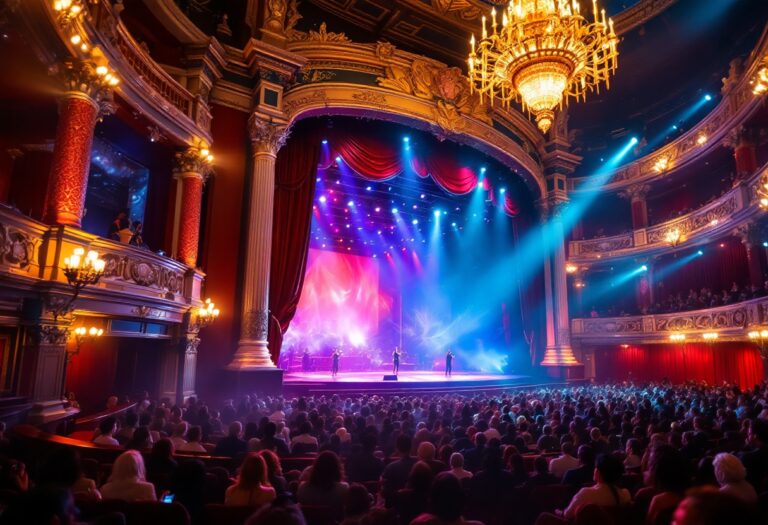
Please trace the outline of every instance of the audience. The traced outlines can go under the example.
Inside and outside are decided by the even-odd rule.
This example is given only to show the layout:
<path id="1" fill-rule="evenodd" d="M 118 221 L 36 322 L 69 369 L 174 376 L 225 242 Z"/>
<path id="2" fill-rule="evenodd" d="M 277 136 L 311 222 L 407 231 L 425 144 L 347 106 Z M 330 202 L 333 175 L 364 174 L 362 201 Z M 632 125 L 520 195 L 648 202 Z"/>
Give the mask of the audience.
<path id="1" fill-rule="evenodd" d="M 115 460 L 109 480 L 101 489 L 103 497 L 109 499 L 120 499 L 128 501 L 156 501 L 155 485 L 146 481 L 144 461 L 140 453 L 135 450 L 127 450 Z"/>
<path id="2" fill-rule="evenodd" d="M 740 460 L 734 455 L 727 453 L 721 453 L 714 457 L 713 465 L 715 473 L 715 477 L 720 487 L 720 491 L 740 499 L 748 503 L 757 503 L 757 494 L 753 485 L 746 481 L 746 470 Z"/>
<path id="3" fill-rule="evenodd" d="M 346 482 L 342 481 L 344 477 L 341 463 L 338 456 L 330 451 L 324 451 L 319 454 L 312 465 L 308 480 L 302 483 L 299 487 L 297 495 L 298 502 L 303 505 L 322 506 L 329 507 L 334 515 L 341 518 L 343 514 L 344 503 L 349 486 Z"/>
<path id="4" fill-rule="evenodd" d="M 236 482 L 225 491 L 225 505 L 250 506 L 256 507 L 274 501 L 276 497 L 276 490 L 269 484 L 267 466 L 261 455 L 251 454 L 244 459 Z"/>

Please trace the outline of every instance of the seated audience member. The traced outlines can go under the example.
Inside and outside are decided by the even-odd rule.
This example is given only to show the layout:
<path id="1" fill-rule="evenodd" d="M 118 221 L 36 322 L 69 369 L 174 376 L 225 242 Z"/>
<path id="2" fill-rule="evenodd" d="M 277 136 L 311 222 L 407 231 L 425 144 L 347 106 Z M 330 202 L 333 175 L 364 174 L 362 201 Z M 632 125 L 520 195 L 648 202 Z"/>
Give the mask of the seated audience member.
<path id="1" fill-rule="evenodd" d="M 379 458 L 374 455 L 376 447 L 376 435 L 369 433 L 362 435 L 360 445 L 352 445 L 351 452 L 346 463 L 346 471 L 349 482 L 366 482 L 379 480 L 384 469 L 384 462 Z"/>
<path id="2" fill-rule="evenodd" d="M 169 478 L 178 465 L 173 457 L 174 451 L 172 442 L 167 438 L 163 438 L 155 443 L 147 459 L 146 464 L 147 477 L 150 479 L 160 476 Z"/>
<path id="3" fill-rule="evenodd" d="M 594 479 L 595 457 L 593 449 L 587 445 L 581 445 L 578 450 L 579 467 L 571 470 L 567 471 L 563 477 L 562 483 L 566 484 L 579 486 L 590 482 Z"/>
<path id="4" fill-rule="evenodd" d="M 70 490 L 73 496 L 83 497 L 88 499 L 101 500 L 101 495 L 96 486 L 94 480 L 85 477 L 81 469 L 79 454 L 72 449 L 64 448 L 56 451 L 50 456 L 40 469 L 38 477 L 38 484 L 42 486 L 49 485 Z"/>
<path id="5" fill-rule="evenodd" d="M 434 481 L 431 488 L 428 503 L 428 512 L 419 516 L 412 521 L 410 525 L 483 525 L 478 521 L 465 520 L 462 515 L 465 505 L 466 497 L 460 482 L 456 477 L 446 472 L 438 475 Z"/>
<path id="6" fill-rule="evenodd" d="M 526 484 L 528 482 L 529 478 L 528 472 L 525 466 L 524 460 L 522 455 L 518 453 L 514 453 L 509 456 L 509 468 L 513 485 L 517 486 Z"/>
<path id="7" fill-rule="evenodd" d="M 640 469 L 642 458 L 642 449 L 640 440 L 635 438 L 631 438 L 626 441 L 624 465 L 625 469 L 630 470 Z"/>
<path id="8" fill-rule="evenodd" d="M 77 519 L 78 510 L 75 504 L 72 493 L 65 488 L 53 485 L 47 485 L 37 487 L 14 498 L 0 516 L 0 525 L 81 525 Z"/>
<path id="9" fill-rule="evenodd" d="M 120 442 L 112 436 L 116 431 L 117 419 L 111 416 L 105 418 L 100 422 L 98 435 L 94 438 L 93 442 L 97 444 L 119 446 Z"/>
<path id="10" fill-rule="evenodd" d="M 384 496 L 386 507 L 391 508 L 394 504 L 394 498 L 397 491 L 404 488 L 411 470 L 417 460 L 410 455 L 411 451 L 412 442 L 411 438 L 402 434 L 397 437 L 396 443 L 396 447 L 400 457 L 390 463 L 385 467 L 381 477 L 382 485 L 382 495 Z"/>
<path id="11" fill-rule="evenodd" d="M 464 469 L 464 457 L 460 453 L 456 452 L 450 455 L 450 468 L 449 472 L 454 475 L 457 479 L 461 480 L 471 478 L 473 477 L 473 473 L 468 471 Z"/>
<path id="12" fill-rule="evenodd" d="M 174 501 L 184 506 L 191 518 L 192 524 L 198 524 L 202 522 L 202 517 L 206 500 L 206 473 L 204 464 L 200 460 L 190 459 L 182 461 L 171 477 L 169 489 L 170 493 L 174 494 Z"/>
<path id="13" fill-rule="evenodd" d="M 274 422 L 269 422 L 264 425 L 263 436 L 259 443 L 260 450 L 269 450 L 274 452 L 279 456 L 286 456 L 290 454 L 290 450 L 285 441 L 276 436 L 277 427 Z"/>
<path id="14" fill-rule="evenodd" d="M 672 525 L 725 525 L 729 524 L 748 525 L 755 525 L 762 523 L 757 514 L 754 506 L 746 504 L 742 499 L 723 492 L 718 492 L 711 488 L 701 488 L 691 492 L 686 497 L 677 507 L 674 512 Z"/>
<path id="15" fill-rule="evenodd" d="M 372 498 L 370 494 L 364 485 L 357 483 L 351 483 L 345 499 L 344 508 L 344 518 L 340 525 L 363 525 L 366 521 L 367 515 L 371 508 Z"/>
<path id="16" fill-rule="evenodd" d="M 469 487 L 470 501 L 475 505 L 483 506 L 486 508 L 497 505 L 515 484 L 515 479 L 511 473 L 504 469 L 502 454 L 498 448 L 494 447 L 489 447 L 486 452 L 482 469 L 474 474 L 469 483 Z"/>
<path id="17" fill-rule="evenodd" d="M 189 428 L 189 424 L 185 421 L 181 421 L 174 426 L 173 431 L 169 439 L 172 441 L 175 450 L 178 450 L 182 445 L 186 444 L 186 436 Z"/>
<path id="18" fill-rule="evenodd" d="M 402 523 L 409 523 L 417 516 L 426 511 L 430 488 L 434 475 L 432 470 L 428 464 L 419 460 L 413 467 L 406 483 L 406 487 L 397 492 L 395 499 L 395 509 Z"/>
<path id="19" fill-rule="evenodd" d="M 105 499 L 120 499 L 128 501 L 156 501 L 155 487 L 145 480 L 145 468 L 143 458 L 137 450 L 128 450 L 120 455 L 114 462 L 109 480 L 100 490 Z"/>
<path id="20" fill-rule="evenodd" d="M 567 471 L 580 467 L 579 466 L 579 461 L 574 454 L 574 446 L 572 442 L 566 440 L 561 447 L 562 451 L 561 455 L 553 459 L 549 463 L 549 472 L 561 481 Z"/>
<path id="21" fill-rule="evenodd" d="M 288 484 L 283 474 L 280 461 L 277 455 L 272 450 L 261 450 L 258 454 L 264 459 L 267 470 L 267 478 L 270 484 L 275 490 L 278 497 L 287 493 L 288 489 Z"/>
<path id="22" fill-rule="evenodd" d="M 746 469 L 737 457 L 728 453 L 720 453 L 715 456 L 713 463 L 716 478 L 720 487 L 720 491 L 738 498 L 748 503 L 757 503 L 757 494 L 754 487 L 746 480 Z"/>
<path id="23" fill-rule="evenodd" d="M 752 420 L 747 433 L 747 442 L 751 449 L 741 454 L 740 458 L 747 472 L 747 479 L 755 488 L 760 494 L 768 489 L 768 418 L 764 419 L 756 419 Z M 768 403 L 762 406 L 767 407 Z M 763 412 L 767 411 L 764 407 Z"/>
<path id="24" fill-rule="evenodd" d="M 267 476 L 267 467 L 263 458 L 257 454 L 249 454 L 243 461 L 236 483 L 227 488 L 225 496 L 225 505 L 238 506 L 260 506 L 274 501 L 276 497 L 275 489 L 269 483 Z"/>
<path id="25" fill-rule="evenodd" d="M 433 473 L 435 475 L 448 469 L 447 465 L 441 461 L 435 459 L 435 454 L 436 450 L 434 444 L 428 441 L 424 441 L 418 445 L 417 452 L 417 460 L 423 462 L 429 466 Z"/>
<path id="26" fill-rule="evenodd" d="M 134 431 L 138 426 L 139 416 L 132 410 L 128 410 L 125 415 L 124 423 L 120 429 L 113 436 L 120 444 L 125 445 L 133 436 Z"/>
<path id="27" fill-rule="evenodd" d="M 214 454 L 224 456 L 233 457 L 246 452 L 247 446 L 246 442 L 241 439 L 243 429 L 242 424 L 238 421 L 234 421 L 229 426 L 228 435 L 220 440 L 217 444 L 215 448 Z"/>
<path id="28" fill-rule="evenodd" d="M 246 521 L 245 525 L 307 525 L 303 514 L 298 506 L 286 500 L 263 506 Z"/>
<path id="29" fill-rule="evenodd" d="M 539 456 L 534 461 L 534 474 L 527 479 L 525 483 L 526 488 L 531 489 L 536 486 L 559 484 L 561 480 L 548 471 L 548 464 L 545 457 Z"/>
<path id="30" fill-rule="evenodd" d="M 312 429 L 312 425 L 308 422 L 303 422 L 299 428 L 299 434 L 292 438 L 291 443 L 291 449 L 294 454 L 303 454 L 317 452 L 319 447 L 317 438 L 311 435 Z"/>
<path id="31" fill-rule="evenodd" d="M 130 440 L 125 445 L 125 449 L 132 449 L 141 451 L 148 450 L 152 447 L 152 442 L 149 430 L 147 427 L 139 427 L 135 429 Z"/>
<path id="32" fill-rule="evenodd" d="M 198 452 L 203 453 L 208 452 L 201 442 L 202 438 L 202 430 L 200 426 L 195 425 L 190 428 L 187 434 L 187 443 L 180 446 L 177 450 L 181 452 Z"/>
<path id="33" fill-rule="evenodd" d="M 594 505 L 605 507 L 627 505 L 632 501 L 628 489 L 619 488 L 617 484 L 623 473 L 623 465 L 619 459 L 610 455 L 600 455 L 597 460 L 594 470 L 595 486 L 583 488 L 576 493 L 566 509 L 558 514 L 568 520 L 575 519 L 579 510 L 588 505 Z M 539 517 L 536 523 L 556 523 L 551 519 L 551 515 L 546 514 Z"/>
<path id="34" fill-rule="evenodd" d="M 466 469 L 474 472 L 480 469 L 483 463 L 483 457 L 485 453 L 487 440 L 485 435 L 479 432 L 474 435 L 474 446 L 460 451 L 464 457 Z"/>
<path id="35" fill-rule="evenodd" d="M 537 448 L 540 453 L 556 452 L 560 449 L 559 442 L 556 436 L 554 436 L 550 425 L 544 425 L 542 429 L 542 433 L 537 442 Z"/>
<path id="36" fill-rule="evenodd" d="M 341 463 L 337 455 L 330 451 L 324 451 L 319 454 L 312 465 L 308 480 L 300 484 L 297 493 L 297 502 L 303 505 L 322 506 L 331 508 L 333 514 L 339 518 L 343 517 L 343 506 L 349 486 L 343 479 L 343 471 Z"/>
<path id="37" fill-rule="evenodd" d="M 679 451 L 668 445 L 663 445 L 656 448 L 651 456 L 649 477 L 655 494 L 650 502 L 645 521 L 647 525 L 654 525 L 659 515 L 675 508 L 683 500 L 686 490 L 690 484 L 690 464 Z"/>

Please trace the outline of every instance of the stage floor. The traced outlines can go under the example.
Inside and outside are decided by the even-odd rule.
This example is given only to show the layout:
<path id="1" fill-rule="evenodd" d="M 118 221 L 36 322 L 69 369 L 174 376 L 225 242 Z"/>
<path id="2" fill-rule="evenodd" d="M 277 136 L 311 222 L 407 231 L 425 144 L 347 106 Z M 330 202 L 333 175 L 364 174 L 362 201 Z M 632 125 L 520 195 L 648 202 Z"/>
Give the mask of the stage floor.
<path id="1" fill-rule="evenodd" d="M 412 392 L 416 391 L 433 392 L 479 390 L 493 390 L 533 384 L 530 376 L 513 374 L 492 374 L 457 372 L 447 378 L 442 371 L 404 371 L 399 374 L 397 381 L 383 381 L 383 375 L 388 372 L 379 371 L 359 372 L 340 372 L 335 378 L 328 372 L 286 372 L 284 376 L 283 387 L 286 392 L 297 394 L 345 392 L 382 393 Z"/>

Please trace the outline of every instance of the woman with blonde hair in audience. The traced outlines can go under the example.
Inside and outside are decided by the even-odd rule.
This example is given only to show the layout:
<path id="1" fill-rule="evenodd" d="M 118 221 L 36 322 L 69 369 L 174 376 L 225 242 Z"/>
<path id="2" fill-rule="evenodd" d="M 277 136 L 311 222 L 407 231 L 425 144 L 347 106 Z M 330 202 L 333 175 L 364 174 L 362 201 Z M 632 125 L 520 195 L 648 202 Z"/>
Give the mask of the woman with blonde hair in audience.
<path id="1" fill-rule="evenodd" d="M 738 458 L 732 454 L 726 453 L 720 453 L 715 456 L 713 463 L 715 476 L 720 487 L 720 491 L 731 495 L 747 503 L 756 503 L 758 499 L 757 493 L 754 488 L 746 479 L 746 469 Z"/>
<path id="2" fill-rule="evenodd" d="M 260 506 L 274 501 L 276 497 L 276 493 L 274 488 L 270 484 L 267 477 L 267 466 L 263 458 L 257 454 L 249 454 L 244 460 L 236 483 L 227 489 L 225 495 L 225 505 L 236 506 Z"/>
<path id="3" fill-rule="evenodd" d="M 145 480 L 145 467 L 141 453 L 135 450 L 128 450 L 120 455 L 114 462 L 109 480 L 101 489 L 102 496 L 106 499 L 119 499 L 127 501 L 156 501 L 155 486 Z"/>

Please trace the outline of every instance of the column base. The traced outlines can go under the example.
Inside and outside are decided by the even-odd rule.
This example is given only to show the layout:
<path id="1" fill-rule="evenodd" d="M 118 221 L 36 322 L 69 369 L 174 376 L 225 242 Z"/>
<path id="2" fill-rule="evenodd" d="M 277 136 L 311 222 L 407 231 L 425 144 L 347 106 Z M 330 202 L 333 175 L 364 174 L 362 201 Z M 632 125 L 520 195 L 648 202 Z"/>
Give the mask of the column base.
<path id="1" fill-rule="evenodd" d="M 220 375 L 220 384 L 217 392 L 227 398 L 231 398 L 237 400 L 246 395 L 254 394 L 261 395 L 281 395 L 283 391 L 283 370 L 277 368 L 243 369 L 237 370 L 227 367 Z"/>
<path id="2" fill-rule="evenodd" d="M 552 347 L 547 347 L 545 351 L 545 356 L 540 364 L 543 366 L 566 366 L 581 365 L 574 355 L 571 346 L 554 346 Z"/>
<path id="3" fill-rule="evenodd" d="M 268 347 L 268 341 L 239 341 L 238 348 L 236 353 L 229 365 L 225 369 L 232 371 L 256 371 L 264 369 L 275 369 L 276 367 L 271 358 Z"/>
<path id="4" fill-rule="evenodd" d="M 585 368 L 583 364 L 577 363 L 578 364 L 566 365 L 543 365 L 542 367 L 547 377 L 560 380 L 577 380 L 584 379 Z"/>

